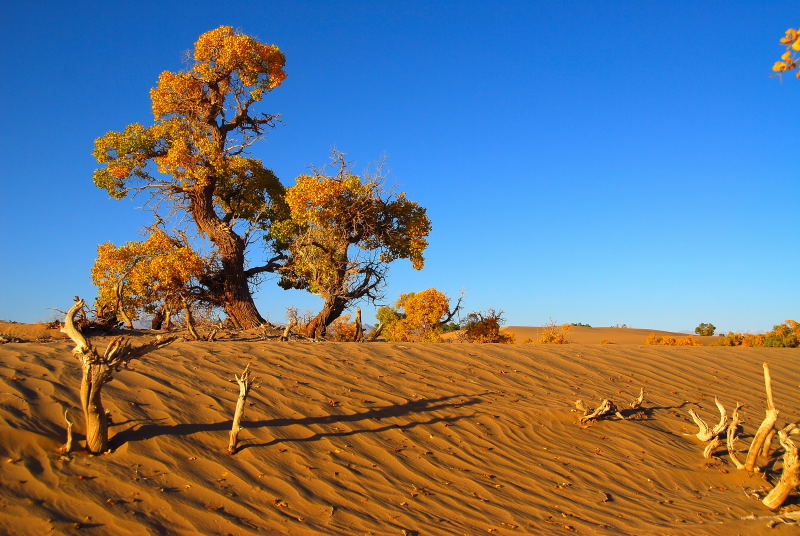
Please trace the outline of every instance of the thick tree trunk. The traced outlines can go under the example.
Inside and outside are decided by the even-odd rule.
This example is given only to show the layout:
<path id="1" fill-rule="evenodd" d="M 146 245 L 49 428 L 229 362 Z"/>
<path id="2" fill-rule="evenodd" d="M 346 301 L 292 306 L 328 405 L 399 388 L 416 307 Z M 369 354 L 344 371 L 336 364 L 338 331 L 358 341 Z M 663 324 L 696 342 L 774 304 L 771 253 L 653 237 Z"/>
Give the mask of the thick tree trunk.
<path id="1" fill-rule="evenodd" d="M 151 330 L 161 330 L 163 326 L 165 318 L 165 306 L 160 307 L 154 314 L 151 320 Z"/>
<path id="2" fill-rule="evenodd" d="M 327 328 L 332 322 L 341 316 L 347 304 L 345 300 L 334 298 L 326 301 L 321 311 L 304 327 L 303 332 L 304 336 L 311 338 L 321 338 L 325 336 Z"/>
<path id="3" fill-rule="evenodd" d="M 101 397 L 102 385 L 102 372 L 97 368 L 103 365 L 84 366 L 80 392 L 82 409 L 84 414 L 87 448 L 91 453 L 98 454 L 108 450 L 108 419 L 103 406 Z"/>
<path id="4" fill-rule="evenodd" d="M 213 185 L 191 193 L 191 212 L 201 232 L 205 233 L 218 249 L 222 266 L 221 271 L 218 276 L 216 288 L 211 289 L 223 307 L 227 315 L 236 326 L 246 329 L 256 327 L 265 322 L 255 306 L 244 270 L 245 242 L 231 227 L 220 219 L 214 210 L 212 197 Z"/>

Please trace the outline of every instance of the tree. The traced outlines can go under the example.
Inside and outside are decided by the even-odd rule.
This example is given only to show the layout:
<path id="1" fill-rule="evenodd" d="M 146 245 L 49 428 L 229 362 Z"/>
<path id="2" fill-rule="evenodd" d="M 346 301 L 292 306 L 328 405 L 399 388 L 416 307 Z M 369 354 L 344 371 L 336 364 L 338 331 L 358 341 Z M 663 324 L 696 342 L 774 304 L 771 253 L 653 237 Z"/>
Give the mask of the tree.
<path id="1" fill-rule="evenodd" d="M 458 301 L 456 307 L 451 310 L 448 297 L 434 287 L 417 293 L 408 293 L 401 295 L 396 304 L 396 311 L 384 306 L 378 312 L 378 318 L 385 327 L 383 331 L 387 340 L 397 342 L 440 342 L 443 326 L 450 322 L 461 307 L 461 297 Z"/>
<path id="2" fill-rule="evenodd" d="M 491 308 L 485 312 L 478 311 L 471 313 L 465 318 L 463 329 L 466 340 L 475 343 L 513 343 L 515 338 L 513 334 L 503 333 L 499 328 L 504 321 L 503 312 Z"/>
<path id="3" fill-rule="evenodd" d="M 714 335 L 716 328 L 713 324 L 709 323 L 700 323 L 695 329 L 695 334 L 702 336 L 710 336 Z"/>
<path id="4" fill-rule="evenodd" d="M 800 52 L 800 31 L 790 28 L 786 32 L 784 37 L 779 40 L 781 44 L 785 46 L 785 50 L 781 57 L 781 61 L 776 61 L 771 69 L 776 72 L 782 73 L 798 69 L 798 61 L 800 58 L 796 52 Z M 797 78 L 800 78 L 800 69 L 796 74 Z"/>
<path id="5" fill-rule="evenodd" d="M 142 191 L 150 192 L 156 205 L 163 203 L 175 211 L 189 216 L 201 237 L 207 237 L 216 249 L 218 262 L 210 265 L 197 296 L 214 305 L 222 306 L 232 323 L 248 328 L 264 322 L 254 304 L 248 282 L 253 276 L 276 269 L 280 254 L 260 266 L 245 268 L 245 247 L 260 235 L 269 240 L 267 232 L 272 221 L 283 213 L 283 188 L 275 175 L 258 160 L 245 156 L 248 148 L 263 135 L 265 129 L 274 126 L 276 115 L 252 113 L 251 107 L 285 80 L 284 56 L 277 46 L 264 44 L 227 26 L 222 26 L 201 35 L 195 44 L 192 65 L 184 72 L 162 71 L 156 87 L 150 91 L 155 124 L 148 127 L 133 122 L 120 132 L 109 132 L 95 141 L 94 157 L 103 166 L 94 172 L 94 183 L 117 199 Z"/>
<path id="6" fill-rule="evenodd" d="M 189 245 L 169 236 L 163 230 L 155 228 L 146 240 L 130 242 L 118 247 L 111 243 L 101 244 L 98 248 L 98 255 L 91 272 L 93 281 L 99 287 L 96 305 L 99 317 L 102 311 L 115 311 L 118 319 L 125 321 L 129 325 L 143 313 L 155 314 L 163 318 L 182 306 L 189 292 L 189 283 L 202 277 L 205 269 L 205 262 Z"/>
<path id="7" fill-rule="evenodd" d="M 273 225 L 273 233 L 289 244 L 289 255 L 281 270 L 281 287 L 306 289 L 324 299 L 323 309 L 303 328 L 306 336 L 324 336 L 328 325 L 340 316 L 350 303 L 362 299 L 377 300 L 390 262 L 399 259 L 409 259 L 416 270 L 424 266 L 424 252 L 431 226 L 425 209 L 415 202 L 409 201 L 403 193 L 392 195 L 385 187 L 379 174 L 362 177 L 353 173 L 342 153 L 334 152 L 331 158 L 337 173 L 327 176 L 322 169 L 298 176 L 294 185 L 286 190 L 285 198 L 290 217 Z"/>

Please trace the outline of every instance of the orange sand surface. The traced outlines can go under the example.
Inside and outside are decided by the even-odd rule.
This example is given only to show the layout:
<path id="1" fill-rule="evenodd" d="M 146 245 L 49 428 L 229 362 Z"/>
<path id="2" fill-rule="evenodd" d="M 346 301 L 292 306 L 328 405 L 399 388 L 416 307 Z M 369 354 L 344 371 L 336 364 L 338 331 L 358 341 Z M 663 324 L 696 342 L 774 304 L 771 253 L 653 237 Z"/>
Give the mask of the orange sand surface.
<path id="1" fill-rule="evenodd" d="M 224 535 L 275 534 L 310 535 L 531 535 L 554 534 L 615 535 L 680 535 L 791 534 L 797 529 L 784 524 L 769 530 L 764 519 L 748 520 L 743 517 L 771 515 L 751 493 L 771 487 L 763 476 L 737 471 L 720 448 L 721 459 L 705 461 L 686 410 L 693 408 L 708 421 L 716 421 L 715 394 L 731 411 L 736 400 L 745 403 L 742 452 L 765 413 L 761 362 L 769 361 L 780 426 L 800 418 L 800 350 L 788 349 L 624 345 L 620 344 L 510 345 L 266 342 L 255 341 L 179 342 L 152 353 L 122 372 L 104 389 L 105 406 L 112 412 L 112 453 L 94 457 L 78 453 L 61 462 L 57 450 L 65 438 L 64 409 L 68 407 L 79 433 L 84 429 L 76 404 L 80 373 L 68 341 L 12 343 L 0 347 L 0 534 Z M 581 428 L 572 409 L 578 397 L 595 406 L 605 396 L 626 406 L 642 385 L 645 389 L 644 412 L 632 420 L 605 420 Z M 240 451 L 232 457 L 224 453 L 238 388 L 229 380 L 249 362 L 260 379 L 245 411 Z"/>
<path id="2" fill-rule="evenodd" d="M 647 336 L 652 333 L 660 337 L 667 336 L 678 338 L 684 338 L 689 334 L 649 329 L 598 327 L 570 326 L 568 334 L 568 338 L 571 343 L 590 344 L 599 344 L 606 341 L 611 344 L 630 344 L 643 345 Z M 544 331 L 545 327 L 509 326 L 500 329 L 514 334 L 516 343 L 522 343 L 529 339 L 536 340 Z M 703 336 L 691 335 L 699 342 L 706 345 L 716 342 L 719 338 L 715 336 Z"/>

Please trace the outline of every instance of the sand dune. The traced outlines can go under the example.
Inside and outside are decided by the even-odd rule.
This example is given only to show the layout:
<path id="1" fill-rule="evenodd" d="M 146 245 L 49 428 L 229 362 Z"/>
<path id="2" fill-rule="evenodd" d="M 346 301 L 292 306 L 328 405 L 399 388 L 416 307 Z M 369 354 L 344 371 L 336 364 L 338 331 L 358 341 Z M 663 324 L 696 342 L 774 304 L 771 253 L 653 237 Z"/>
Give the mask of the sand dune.
<path id="1" fill-rule="evenodd" d="M 770 514 L 749 492 L 770 487 L 762 478 L 736 471 L 726 459 L 705 464 L 691 424 L 686 412 L 690 407 L 714 421 L 714 394 L 727 406 L 744 401 L 745 431 L 751 434 L 763 416 L 762 361 L 770 362 L 780 424 L 800 419 L 798 350 L 706 347 L 655 347 L 626 345 L 506 345 L 262 342 L 176 343 L 145 357 L 107 386 L 105 400 L 113 418 L 113 453 L 95 457 L 80 455 L 61 462 L 56 451 L 64 438 L 63 408 L 69 408 L 81 431 L 76 392 L 80 375 L 67 341 L 0 345 L 0 532 L 12 534 L 193 534 L 394 535 L 453 535 L 580 534 L 591 535 L 746 534 L 789 533 L 741 517 Z M 594 404 L 607 395 L 626 403 L 642 386 L 646 389 L 645 412 L 638 420 L 606 420 L 581 429 L 571 408 L 577 397 Z M 237 388 L 228 380 L 249 361 L 260 379 L 246 410 L 239 453 L 224 455 Z"/>
<path id="2" fill-rule="evenodd" d="M 628 344 L 643 345 L 648 334 L 655 333 L 658 337 L 669 336 L 677 338 L 687 337 L 687 333 L 682 333 L 650 329 L 603 327 L 570 326 L 568 337 L 571 343 L 586 344 L 598 344 L 602 343 L 619 344 Z M 518 326 L 509 326 L 502 329 L 515 335 L 516 342 L 521 343 L 529 339 L 536 340 L 546 328 L 542 327 Z M 699 336 L 693 335 L 698 342 L 706 345 L 714 343 L 719 338 L 712 336 Z"/>

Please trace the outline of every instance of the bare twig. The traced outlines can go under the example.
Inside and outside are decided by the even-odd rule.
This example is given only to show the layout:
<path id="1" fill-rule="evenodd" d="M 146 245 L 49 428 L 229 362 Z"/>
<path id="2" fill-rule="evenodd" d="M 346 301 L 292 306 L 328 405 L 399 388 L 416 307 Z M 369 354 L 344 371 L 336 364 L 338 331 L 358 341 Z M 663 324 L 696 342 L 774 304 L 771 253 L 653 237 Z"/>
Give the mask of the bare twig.
<path id="1" fill-rule="evenodd" d="M 767 402 L 766 414 L 753 439 L 747 455 L 744 467 L 747 471 L 753 471 L 756 467 L 757 459 L 770 432 L 774 427 L 779 411 L 775 408 L 772 394 L 770 373 L 769 368 L 767 363 L 763 363 L 764 378 Z"/>
<path id="2" fill-rule="evenodd" d="M 235 409 L 229 440 L 229 444 L 227 450 L 228 454 L 235 454 L 238 440 L 238 435 L 241 429 L 240 422 L 243 415 L 244 407 L 246 399 L 255 379 L 250 372 L 250 363 L 248 363 L 241 376 L 235 375 L 235 380 L 239 386 L 239 395 Z"/>

